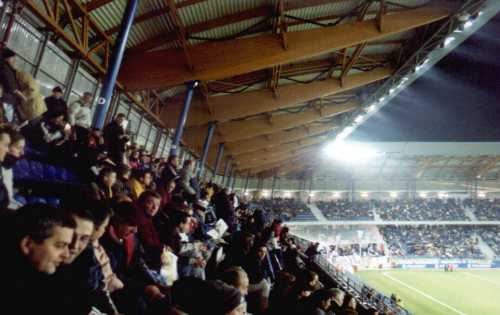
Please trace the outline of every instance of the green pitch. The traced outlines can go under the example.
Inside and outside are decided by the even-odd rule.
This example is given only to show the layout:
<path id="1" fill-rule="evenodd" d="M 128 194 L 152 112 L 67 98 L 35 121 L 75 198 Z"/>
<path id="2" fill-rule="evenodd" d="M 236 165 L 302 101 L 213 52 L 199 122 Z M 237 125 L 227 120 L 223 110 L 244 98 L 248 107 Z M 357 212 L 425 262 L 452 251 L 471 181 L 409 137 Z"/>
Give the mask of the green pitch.
<path id="1" fill-rule="evenodd" d="M 389 296 L 393 293 L 397 294 L 403 301 L 405 308 L 415 315 L 500 315 L 500 270 L 463 270 L 446 273 L 438 270 L 392 270 L 390 271 L 365 271 L 355 274 L 369 285 Z"/>

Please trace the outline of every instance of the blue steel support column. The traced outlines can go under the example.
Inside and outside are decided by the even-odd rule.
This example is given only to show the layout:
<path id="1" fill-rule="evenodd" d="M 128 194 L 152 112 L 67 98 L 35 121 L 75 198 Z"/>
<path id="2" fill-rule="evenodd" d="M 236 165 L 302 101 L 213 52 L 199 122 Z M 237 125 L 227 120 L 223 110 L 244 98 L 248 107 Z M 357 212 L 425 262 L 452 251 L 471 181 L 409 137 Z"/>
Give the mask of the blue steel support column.
<path id="1" fill-rule="evenodd" d="M 192 98 L 194 91 L 195 87 L 198 85 L 198 81 L 193 81 L 188 83 L 187 92 L 182 111 L 178 119 L 177 125 L 174 136 L 170 151 L 170 155 L 177 155 L 177 151 L 180 141 L 182 137 L 184 127 L 186 122 L 190 107 Z"/>
<path id="2" fill-rule="evenodd" d="M 129 34 L 138 6 L 138 0 L 129 0 L 126 7 L 121 23 L 119 32 L 115 44 L 110 61 L 110 64 L 103 81 L 103 84 L 94 117 L 93 125 L 95 128 L 102 129 L 104 125 L 106 116 L 116 82 L 119 70 L 121 65 Z"/>
<path id="3" fill-rule="evenodd" d="M 214 168 L 213 175 L 211 181 L 213 181 L 217 179 L 217 173 L 219 169 L 221 163 L 224 150 L 224 143 L 220 143 L 218 147 L 218 149 L 215 163 Z"/>
<path id="4" fill-rule="evenodd" d="M 232 179 L 234 166 L 232 162 L 230 165 L 230 167 L 228 173 L 227 180 L 225 184 L 223 182 L 223 185 L 226 185 L 224 186 L 230 188 L 231 180 Z"/>
<path id="5" fill-rule="evenodd" d="M 271 196 L 271 200 L 275 199 L 274 198 L 274 194 L 276 181 L 276 174 L 275 176 L 274 174 L 272 183 Z"/>
<path id="6" fill-rule="evenodd" d="M 236 171 L 234 171 L 233 176 L 231 187 L 231 191 L 234 191 L 234 188 L 236 183 L 237 177 L 236 175 Z"/>
<path id="7" fill-rule="evenodd" d="M 207 134 L 205 140 L 198 170 L 197 175 L 198 179 L 200 179 L 202 173 L 205 166 L 206 161 L 209 151 L 212 140 L 216 125 L 215 122 L 210 122 L 208 126 Z"/>
<path id="8" fill-rule="evenodd" d="M 231 163 L 231 159 L 229 156 L 228 159 L 226 161 L 223 175 L 222 180 L 220 184 L 223 186 L 224 186 L 226 180 L 226 176 L 229 176 L 229 174 Z"/>

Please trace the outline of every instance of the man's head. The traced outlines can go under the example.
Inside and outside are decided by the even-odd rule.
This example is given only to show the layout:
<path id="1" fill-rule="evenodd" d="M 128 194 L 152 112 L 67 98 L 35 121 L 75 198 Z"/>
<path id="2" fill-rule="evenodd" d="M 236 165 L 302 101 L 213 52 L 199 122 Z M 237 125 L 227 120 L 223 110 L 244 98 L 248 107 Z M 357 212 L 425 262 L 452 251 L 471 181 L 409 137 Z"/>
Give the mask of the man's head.
<path id="1" fill-rule="evenodd" d="M 121 126 L 126 119 L 126 115 L 122 113 L 120 113 L 116 115 L 115 120 L 116 123 Z"/>
<path id="2" fill-rule="evenodd" d="M 171 216 L 171 220 L 173 224 L 173 225 L 177 227 L 181 233 L 188 233 L 190 229 L 189 222 L 191 221 L 189 220 L 190 216 L 186 213 L 185 212 L 176 210 L 176 211 L 172 212 Z"/>
<path id="3" fill-rule="evenodd" d="M 115 205 L 114 209 L 114 215 L 111 221 L 116 235 L 119 239 L 124 239 L 137 232 L 137 228 L 136 209 L 133 203 L 127 201 L 123 201 Z"/>
<path id="4" fill-rule="evenodd" d="M 140 175 L 139 180 L 143 185 L 147 187 L 150 186 L 153 180 L 153 175 L 151 171 L 146 170 L 146 171 L 141 172 Z"/>
<path id="5" fill-rule="evenodd" d="M 331 307 L 331 303 L 334 296 L 334 289 L 319 289 L 311 294 L 309 298 L 313 305 L 318 308 L 323 309 L 321 310 L 326 311 Z"/>
<path id="6" fill-rule="evenodd" d="M 20 158 L 24 155 L 24 151 L 26 142 L 24 136 L 19 132 L 13 128 L 8 128 L 7 131 L 9 135 L 10 139 L 9 151 L 8 153 L 16 158 Z"/>
<path id="7" fill-rule="evenodd" d="M 53 96 L 58 99 L 62 98 L 63 96 L 63 91 L 61 87 L 57 86 L 52 89 L 52 96 Z"/>
<path id="8" fill-rule="evenodd" d="M 101 183 L 106 187 L 111 188 L 116 182 L 116 177 L 117 177 L 116 173 L 112 168 L 106 167 L 100 171 L 99 176 Z"/>
<path id="9" fill-rule="evenodd" d="M 242 296 L 246 296 L 248 294 L 249 280 L 248 276 L 244 269 L 238 266 L 236 266 L 225 270 L 221 275 L 220 279 L 226 283 L 234 287 L 239 290 Z"/>
<path id="10" fill-rule="evenodd" d="M 15 52 L 8 48 L 4 48 L 2 51 L 2 56 L 3 60 L 9 64 L 13 67 L 15 66 L 16 56 Z"/>
<path id="11" fill-rule="evenodd" d="M 3 127 L 4 128 L 0 128 L 0 162 L 3 162 L 5 158 L 5 157 L 9 151 L 9 148 L 11 141 L 9 133 L 7 129 Z"/>
<path id="12" fill-rule="evenodd" d="M 107 206 L 103 204 L 98 207 L 94 207 L 92 213 L 94 220 L 94 231 L 91 237 L 91 242 L 94 242 L 100 239 L 105 233 L 108 225 L 113 215 L 113 211 Z"/>
<path id="13" fill-rule="evenodd" d="M 258 257 L 260 260 L 264 260 L 267 254 L 267 247 L 264 245 L 258 245 L 256 249 L 256 253 Z"/>
<path id="14" fill-rule="evenodd" d="M 76 225 L 73 236 L 72 240 L 69 246 L 70 253 L 69 257 L 64 260 L 64 264 L 69 264 L 73 263 L 76 258 L 80 255 L 87 246 L 94 231 L 94 224 L 92 212 L 89 210 L 87 205 L 74 203 L 73 205 L 68 205 L 66 210 L 71 218 L 75 221 Z"/>
<path id="15" fill-rule="evenodd" d="M 171 180 L 166 183 L 166 190 L 168 193 L 172 193 L 175 189 L 176 185 L 175 180 Z"/>
<path id="16" fill-rule="evenodd" d="M 138 201 L 141 208 L 147 216 L 152 217 L 154 217 L 157 213 L 159 209 L 160 205 L 161 199 L 160 195 L 154 191 L 148 190 L 143 192 L 140 196 Z"/>
<path id="17" fill-rule="evenodd" d="M 335 288 L 330 290 L 332 291 L 332 300 L 333 301 L 339 306 L 340 306 L 343 304 L 345 293 L 341 289 Z"/>
<path id="18" fill-rule="evenodd" d="M 171 165 L 176 168 L 178 167 L 178 165 L 179 161 L 178 156 L 174 155 L 170 155 L 168 158 L 167 163 Z"/>
<path id="19" fill-rule="evenodd" d="M 194 164 L 193 160 L 185 160 L 183 164 L 183 168 L 186 169 L 193 170 L 194 168 Z"/>
<path id="20" fill-rule="evenodd" d="M 63 210 L 46 205 L 40 204 L 33 204 L 20 208 L 15 215 L 15 238 L 20 250 L 21 255 L 25 257 L 33 268 L 41 273 L 51 274 L 55 273 L 59 265 L 64 261 L 70 257 L 70 245 L 72 241 L 76 225 L 73 219 Z"/>
<path id="21" fill-rule="evenodd" d="M 120 179 L 123 179 L 128 180 L 130 177 L 131 173 L 131 169 L 130 167 L 125 165 L 122 165 L 118 167 L 118 174 L 117 174 Z"/>
<path id="22" fill-rule="evenodd" d="M 82 100 L 84 104 L 91 105 L 93 98 L 93 97 L 92 93 L 88 92 L 84 92 L 83 97 L 82 95 Z"/>

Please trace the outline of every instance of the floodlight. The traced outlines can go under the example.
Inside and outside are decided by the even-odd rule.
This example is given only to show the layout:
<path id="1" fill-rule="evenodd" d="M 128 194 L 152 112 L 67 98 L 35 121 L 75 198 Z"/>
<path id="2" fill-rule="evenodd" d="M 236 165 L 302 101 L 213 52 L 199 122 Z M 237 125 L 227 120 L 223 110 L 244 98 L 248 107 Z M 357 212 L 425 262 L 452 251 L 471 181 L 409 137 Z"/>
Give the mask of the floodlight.
<path id="1" fill-rule="evenodd" d="M 369 145 L 365 143 L 355 142 L 345 142 L 341 140 L 337 140 L 330 143 L 324 148 L 324 152 L 327 157 L 344 162 L 352 164 L 360 164 L 368 161 L 381 154 L 378 153 Z"/>
<path id="2" fill-rule="evenodd" d="M 391 198 L 396 198 L 398 196 L 397 192 L 391 192 L 390 195 Z"/>
<path id="3" fill-rule="evenodd" d="M 368 108 L 368 112 L 372 112 L 376 110 L 376 105 L 374 104 L 370 105 Z"/>
<path id="4" fill-rule="evenodd" d="M 427 193 L 423 192 L 418 195 L 422 198 L 426 198 L 427 197 Z"/>
<path id="5" fill-rule="evenodd" d="M 284 193 L 284 197 L 286 198 L 290 198 L 291 196 L 291 192 L 287 191 L 285 192 Z"/>
<path id="6" fill-rule="evenodd" d="M 340 194 L 338 193 L 333 193 L 333 198 L 340 198 Z"/>
<path id="7" fill-rule="evenodd" d="M 309 197 L 312 197 L 310 198 L 314 197 L 314 193 L 310 192 L 312 193 L 309 193 Z"/>
<path id="8" fill-rule="evenodd" d="M 364 119 L 363 115 L 358 115 L 360 116 L 356 117 L 355 122 L 357 123 L 361 123 L 363 120 Z"/>
<path id="9" fill-rule="evenodd" d="M 362 192 L 361 195 L 362 198 L 368 198 L 369 194 L 366 192 Z"/>
<path id="10" fill-rule="evenodd" d="M 250 194 L 248 192 L 244 192 L 244 196 L 248 196 Z"/>
<path id="11" fill-rule="evenodd" d="M 439 194 L 438 192 L 438 197 L 443 199 L 444 198 L 448 197 L 447 196 L 447 193 L 445 192 L 440 192 Z"/>
<path id="12" fill-rule="evenodd" d="M 267 190 L 263 190 L 261 194 L 262 194 L 263 197 L 267 197 L 270 196 L 270 192 Z"/>
<path id="13" fill-rule="evenodd" d="M 428 62 L 429 60 L 427 57 L 423 62 L 415 67 L 415 71 L 417 72 L 424 68 Z"/>
<path id="14" fill-rule="evenodd" d="M 478 195 L 479 198 L 485 198 L 486 197 L 486 193 L 484 192 L 479 192 Z"/>
<path id="15" fill-rule="evenodd" d="M 447 47 L 450 44 L 455 40 L 455 37 L 453 36 L 449 36 L 447 37 L 446 37 L 443 43 L 443 47 Z"/>

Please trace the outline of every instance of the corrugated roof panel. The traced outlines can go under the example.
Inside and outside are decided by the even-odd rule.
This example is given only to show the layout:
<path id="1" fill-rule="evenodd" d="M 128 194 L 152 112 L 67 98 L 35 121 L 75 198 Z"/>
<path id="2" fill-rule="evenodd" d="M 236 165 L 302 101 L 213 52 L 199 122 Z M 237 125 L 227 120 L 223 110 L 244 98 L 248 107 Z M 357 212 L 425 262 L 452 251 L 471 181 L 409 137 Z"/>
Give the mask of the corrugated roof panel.
<path id="1" fill-rule="evenodd" d="M 212 39 L 224 38 L 238 34 L 246 30 L 252 29 L 254 27 L 258 28 L 262 26 L 266 18 L 259 17 L 259 18 L 250 19 L 243 21 L 239 23 L 235 23 L 220 27 L 205 31 L 205 32 L 198 33 L 194 36 L 201 38 Z M 202 43 L 207 40 L 194 39 L 190 39 L 189 42 L 190 45 L 194 45 Z"/>
<path id="2" fill-rule="evenodd" d="M 274 1 L 271 0 L 209 0 L 198 4 L 185 7 L 180 9 L 179 15 L 184 26 L 187 26 L 211 20 L 223 16 L 240 12 L 259 7 L 264 5 L 268 5 Z"/>

